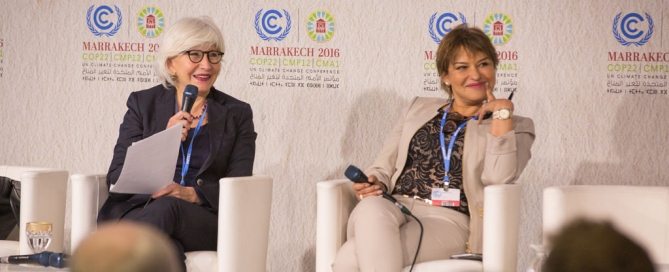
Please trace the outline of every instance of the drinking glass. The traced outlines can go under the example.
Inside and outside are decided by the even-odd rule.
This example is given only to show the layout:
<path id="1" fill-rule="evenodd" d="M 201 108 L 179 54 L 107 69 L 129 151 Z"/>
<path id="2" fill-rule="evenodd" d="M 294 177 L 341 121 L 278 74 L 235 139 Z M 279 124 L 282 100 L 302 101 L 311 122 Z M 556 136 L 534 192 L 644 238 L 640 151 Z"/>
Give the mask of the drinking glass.
<path id="1" fill-rule="evenodd" d="M 51 242 L 52 238 L 52 224 L 48 222 L 28 222 L 26 225 L 26 235 L 28 239 L 28 243 L 30 247 L 34 253 L 40 253 L 45 251 Z"/>

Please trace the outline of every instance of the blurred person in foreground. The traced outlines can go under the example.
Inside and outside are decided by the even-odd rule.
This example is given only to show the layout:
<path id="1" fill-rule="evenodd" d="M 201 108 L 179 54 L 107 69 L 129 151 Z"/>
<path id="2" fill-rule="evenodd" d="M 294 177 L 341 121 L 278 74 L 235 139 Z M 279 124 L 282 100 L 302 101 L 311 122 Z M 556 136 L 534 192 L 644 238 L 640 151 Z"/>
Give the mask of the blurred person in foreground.
<path id="1" fill-rule="evenodd" d="M 488 185 L 514 183 L 522 172 L 531 156 L 530 150 L 535 138 L 533 120 L 513 114 L 514 105 L 509 99 L 498 99 L 493 95 L 498 59 L 495 49 L 488 37 L 478 28 L 459 25 L 442 39 L 437 51 L 436 64 L 442 87 L 446 91 L 447 98 L 415 97 L 401 115 L 375 162 L 365 172 L 371 184 L 354 184 L 353 188 L 361 201 L 355 207 L 348 221 L 347 240 L 337 254 L 333 267 L 335 271 L 399 271 L 404 267 L 412 264 L 419 242 L 419 224 L 403 213 L 389 201 L 378 196 L 385 192 L 391 194 L 421 220 L 425 229 L 416 263 L 449 258 L 453 253 L 482 253 L 483 188 Z"/>
<path id="2" fill-rule="evenodd" d="M 98 222 L 125 220 L 143 222 L 158 228 L 170 237 L 179 251 L 181 259 L 185 260 L 185 251 L 216 250 L 217 238 L 219 194 L 219 179 L 226 177 L 251 176 L 253 167 L 256 135 L 252 118 L 252 111 L 249 105 L 218 90 L 213 86 L 220 72 L 224 49 L 222 34 L 210 17 L 180 19 L 165 32 L 156 63 L 158 74 L 163 84 L 144 90 L 131 93 L 127 102 L 128 109 L 121 125 L 111 164 L 107 176 L 108 185 L 116 184 L 123 166 L 127 149 L 131 144 L 176 125 L 183 125 L 181 146 L 172 183 L 151 195 L 111 193 L 98 214 Z M 197 97 L 190 112 L 181 111 L 185 87 L 190 84 L 197 87 Z"/>
<path id="3" fill-rule="evenodd" d="M 70 266 L 72 272 L 87 272 L 91 271 L 104 272 L 137 272 L 152 271 L 177 272 L 181 270 L 180 260 L 177 256 L 177 252 L 172 242 L 162 233 L 150 226 L 128 222 L 101 225 L 99 229 L 84 239 L 73 254 Z"/>
<path id="4" fill-rule="evenodd" d="M 655 271 L 651 260 L 645 249 L 637 243 L 618 230 L 610 222 L 594 222 L 581 219 L 568 224 L 555 236 L 551 240 L 552 248 L 541 271 L 550 272 L 649 272 Z"/>

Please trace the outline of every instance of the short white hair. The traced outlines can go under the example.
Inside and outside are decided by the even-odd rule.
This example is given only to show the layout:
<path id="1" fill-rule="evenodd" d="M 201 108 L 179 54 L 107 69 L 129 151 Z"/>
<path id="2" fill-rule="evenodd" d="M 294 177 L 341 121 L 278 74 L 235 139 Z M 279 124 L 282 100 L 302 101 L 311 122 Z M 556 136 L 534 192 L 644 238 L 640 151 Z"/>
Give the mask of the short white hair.
<path id="1" fill-rule="evenodd" d="M 199 46 L 212 46 L 217 50 L 224 52 L 224 46 L 222 33 L 211 18 L 206 15 L 201 17 L 187 17 L 180 19 L 165 32 L 157 54 L 156 67 L 158 77 L 165 87 L 174 86 L 176 78 L 170 72 L 167 66 L 169 60 L 177 56 L 183 52 Z"/>

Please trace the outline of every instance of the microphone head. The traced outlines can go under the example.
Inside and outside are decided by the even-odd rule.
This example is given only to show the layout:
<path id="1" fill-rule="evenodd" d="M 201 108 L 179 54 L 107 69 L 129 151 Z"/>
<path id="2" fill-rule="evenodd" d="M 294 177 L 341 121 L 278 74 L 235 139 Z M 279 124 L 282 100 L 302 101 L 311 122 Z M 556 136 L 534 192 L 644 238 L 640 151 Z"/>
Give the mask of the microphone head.
<path id="1" fill-rule="evenodd" d="M 184 96 L 187 96 L 191 98 L 196 98 L 197 96 L 198 91 L 198 87 L 194 85 L 190 84 L 189 84 L 185 86 L 184 92 Z"/>
<path id="2" fill-rule="evenodd" d="M 53 267 L 60 268 L 64 268 L 68 266 L 69 261 L 69 257 L 63 253 L 52 253 L 51 255 L 50 253 L 48 264 Z"/>
<path id="3" fill-rule="evenodd" d="M 190 112 L 195 101 L 197 97 L 198 91 L 198 87 L 194 85 L 189 84 L 185 87 L 182 100 L 182 106 L 181 110 L 185 112 Z"/>
<path id="4" fill-rule="evenodd" d="M 364 172 L 355 166 L 353 165 L 349 165 L 345 171 L 345 176 L 350 180 L 353 182 L 358 183 L 366 183 L 368 182 L 368 178 L 364 173 Z"/>

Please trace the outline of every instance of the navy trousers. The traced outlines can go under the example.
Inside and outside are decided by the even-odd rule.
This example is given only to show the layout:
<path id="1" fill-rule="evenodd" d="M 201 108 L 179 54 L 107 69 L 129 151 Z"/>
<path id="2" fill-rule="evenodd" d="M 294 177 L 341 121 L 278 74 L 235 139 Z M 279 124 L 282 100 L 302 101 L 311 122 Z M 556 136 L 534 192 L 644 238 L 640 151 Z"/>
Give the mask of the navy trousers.
<path id="1" fill-rule="evenodd" d="M 166 196 L 152 200 L 146 207 L 140 206 L 130 211 L 123 216 L 121 220 L 130 220 L 136 222 L 148 224 L 157 228 L 170 237 L 174 243 L 179 255 L 183 262 L 183 269 L 185 272 L 185 252 L 190 251 L 210 250 L 215 251 L 217 246 L 218 218 L 217 214 L 204 207 L 173 197 Z"/>

